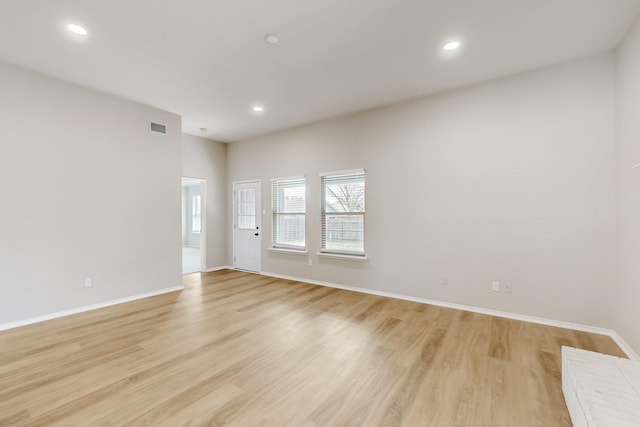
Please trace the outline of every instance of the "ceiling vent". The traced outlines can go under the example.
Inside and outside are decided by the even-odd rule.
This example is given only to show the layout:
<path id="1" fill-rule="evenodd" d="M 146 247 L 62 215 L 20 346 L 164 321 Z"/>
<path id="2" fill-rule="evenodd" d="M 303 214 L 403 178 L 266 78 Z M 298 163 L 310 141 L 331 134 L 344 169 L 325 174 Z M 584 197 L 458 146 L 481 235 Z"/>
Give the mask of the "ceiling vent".
<path id="1" fill-rule="evenodd" d="M 161 124 L 151 122 L 150 125 L 150 130 L 153 132 L 162 134 L 166 134 L 166 126 Z"/>

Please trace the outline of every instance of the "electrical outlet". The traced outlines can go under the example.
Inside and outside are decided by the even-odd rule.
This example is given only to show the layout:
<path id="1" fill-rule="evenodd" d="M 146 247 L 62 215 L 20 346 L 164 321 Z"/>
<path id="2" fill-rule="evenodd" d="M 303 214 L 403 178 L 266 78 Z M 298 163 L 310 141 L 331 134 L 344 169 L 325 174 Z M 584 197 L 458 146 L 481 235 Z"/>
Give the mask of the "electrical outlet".
<path id="1" fill-rule="evenodd" d="M 448 284 L 449 283 L 447 278 L 445 277 L 444 277 L 441 282 L 442 287 L 443 286 L 447 286 Z"/>
<path id="2" fill-rule="evenodd" d="M 313 263 L 312 259 L 310 258 L 308 258 L 308 266 L 311 267 L 312 267 Z"/>
<path id="3" fill-rule="evenodd" d="M 84 283 L 84 287 L 87 288 L 91 288 L 92 286 L 92 278 L 85 278 Z"/>
<path id="4" fill-rule="evenodd" d="M 503 288 L 505 293 L 509 294 L 512 293 L 512 285 L 510 284 L 505 284 Z"/>
<path id="5" fill-rule="evenodd" d="M 500 283 L 497 281 L 493 281 L 491 285 L 491 288 L 493 292 L 499 292 L 500 290 Z"/>

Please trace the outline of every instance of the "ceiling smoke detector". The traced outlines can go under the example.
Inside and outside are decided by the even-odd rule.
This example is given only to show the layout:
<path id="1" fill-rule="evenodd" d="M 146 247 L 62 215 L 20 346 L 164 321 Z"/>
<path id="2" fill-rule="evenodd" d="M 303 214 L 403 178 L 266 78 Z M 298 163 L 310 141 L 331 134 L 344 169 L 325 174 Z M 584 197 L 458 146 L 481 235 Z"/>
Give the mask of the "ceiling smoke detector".
<path id="1" fill-rule="evenodd" d="M 280 39 L 278 35 L 273 33 L 269 33 L 264 36 L 264 41 L 268 44 L 276 44 L 278 43 Z"/>

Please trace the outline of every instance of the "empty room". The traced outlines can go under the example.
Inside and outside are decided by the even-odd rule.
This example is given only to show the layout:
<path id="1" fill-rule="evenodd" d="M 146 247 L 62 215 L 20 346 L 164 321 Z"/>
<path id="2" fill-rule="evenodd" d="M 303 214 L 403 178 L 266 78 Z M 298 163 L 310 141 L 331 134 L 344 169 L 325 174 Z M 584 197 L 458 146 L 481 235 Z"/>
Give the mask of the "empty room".
<path id="1" fill-rule="evenodd" d="M 2 0 L 0 10 L 0 426 L 509 426 L 640 426 L 640 0 L 296 0 L 109 0 Z"/>

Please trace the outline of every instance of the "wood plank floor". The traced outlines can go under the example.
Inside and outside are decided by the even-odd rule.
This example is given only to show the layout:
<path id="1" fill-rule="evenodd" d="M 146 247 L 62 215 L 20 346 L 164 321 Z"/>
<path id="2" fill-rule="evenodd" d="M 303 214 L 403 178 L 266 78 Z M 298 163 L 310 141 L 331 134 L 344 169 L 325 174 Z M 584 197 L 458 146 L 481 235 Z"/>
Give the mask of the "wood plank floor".
<path id="1" fill-rule="evenodd" d="M 201 426 L 571 426 L 561 391 L 560 346 L 567 345 L 622 356 L 622 351 L 608 337 L 278 279 L 226 270 L 218 272 L 185 276 L 185 290 L 42 323 L 0 333 L 0 426 L 97 426 L 104 425 Z"/>

